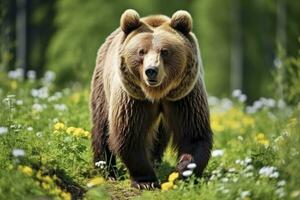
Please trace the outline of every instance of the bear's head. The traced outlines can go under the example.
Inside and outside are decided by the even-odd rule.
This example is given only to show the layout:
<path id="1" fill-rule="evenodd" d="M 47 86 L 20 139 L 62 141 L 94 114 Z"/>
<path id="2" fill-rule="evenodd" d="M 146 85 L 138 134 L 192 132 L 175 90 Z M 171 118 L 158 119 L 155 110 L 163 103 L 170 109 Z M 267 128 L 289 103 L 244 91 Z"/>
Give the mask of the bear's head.
<path id="1" fill-rule="evenodd" d="M 131 9 L 125 11 L 121 17 L 120 23 L 120 27 L 124 34 L 121 49 L 121 68 L 120 72 L 125 90 L 132 96 L 141 99 L 146 98 L 153 101 L 169 97 L 170 100 L 175 100 L 183 97 L 191 90 L 195 83 L 198 76 L 197 57 L 197 46 L 195 38 L 191 32 L 192 26 L 192 19 L 190 15 L 187 11 L 176 11 L 171 18 L 161 15 L 151 16 L 144 18 L 140 18 L 137 12 Z"/>

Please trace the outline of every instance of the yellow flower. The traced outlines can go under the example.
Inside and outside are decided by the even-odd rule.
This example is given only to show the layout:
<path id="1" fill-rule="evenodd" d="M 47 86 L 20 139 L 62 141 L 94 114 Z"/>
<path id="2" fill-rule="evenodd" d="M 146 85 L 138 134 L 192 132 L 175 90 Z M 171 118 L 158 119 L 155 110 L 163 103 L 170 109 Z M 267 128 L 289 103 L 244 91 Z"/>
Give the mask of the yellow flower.
<path id="1" fill-rule="evenodd" d="M 12 90 L 13 90 L 17 89 L 18 85 L 17 81 L 13 80 L 12 82 L 11 80 L 10 86 Z"/>
<path id="2" fill-rule="evenodd" d="M 161 183 L 161 188 L 164 192 L 165 191 L 172 189 L 174 185 L 173 182 L 166 182 L 162 184 Z"/>
<path id="3" fill-rule="evenodd" d="M 68 134 L 72 134 L 75 130 L 77 128 L 73 127 L 68 127 L 66 131 Z"/>
<path id="4" fill-rule="evenodd" d="M 84 131 L 82 128 L 76 128 L 73 133 L 74 136 L 78 136 L 79 137 L 80 135 L 81 137 Z"/>
<path id="5" fill-rule="evenodd" d="M 24 174 L 28 176 L 32 176 L 33 172 L 32 168 L 28 166 L 19 166 L 19 170 Z"/>
<path id="6" fill-rule="evenodd" d="M 174 182 L 179 176 L 179 173 L 177 172 L 173 172 L 173 173 L 169 175 L 168 181 L 170 182 Z"/>
<path id="7" fill-rule="evenodd" d="M 260 140 L 258 141 L 259 143 L 264 145 L 267 146 L 269 145 L 269 140 L 265 139 L 264 140 Z"/>
<path id="8" fill-rule="evenodd" d="M 90 136 L 90 132 L 86 131 L 85 130 L 83 134 L 85 137 L 89 137 Z"/>
<path id="9" fill-rule="evenodd" d="M 64 124 L 60 122 L 59 122 L 55 124 L 54 127 L 55 130 L 64 130 L 66 128 Z"/>
<path id="10" fill-rule="evenodd" d="M 269 145 L 269 141 L 265 136 L 263 133 L 259 133 L 255 136 L 255 140 L 260 144 L 267 146 Z"/>
<path id="11" fill-rule="evenodd" d="M 104 179 L 105 178 L 99 177 L 94 177 L 96 178 L 92 178 L 87 184 L 87 187 L 91 187 L 103 184 L 105 182 Z"/>
<path id="12" fill-rule="evenodd" d="M 72 198 L 71 199 L 71 194 L 67 192 L 62 192 L 61 195 L 62 199 L 65 200 L 71 200 Z"/>
<path id="13" fill-rule="evenodd" d="M 52 183 L 53 181 L 50 176 L 47 175 L 47 176 L 42 177 L 42 179 L 43 181 L 48 183 Z"/>
<path id="14" fill-rule="evenodd" d="M 265 139 L 265 135 L 262 133 L 258 133 L 255 137 L 255 139 L 258 140 L 256 141 L 261 140 Z"/>
<path id="15" fill-rule="evenodd" d="M 50 189 L 50 185 L 48 183 L 42 182 L 42 186 L 45 190 L 49 190 Z"/>

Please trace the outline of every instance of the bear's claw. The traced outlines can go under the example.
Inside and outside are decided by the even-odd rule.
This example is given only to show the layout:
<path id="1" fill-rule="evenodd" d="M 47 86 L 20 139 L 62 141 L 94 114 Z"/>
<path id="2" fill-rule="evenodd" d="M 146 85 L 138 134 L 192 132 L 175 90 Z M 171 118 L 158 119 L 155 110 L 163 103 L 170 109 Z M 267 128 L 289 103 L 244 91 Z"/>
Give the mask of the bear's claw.
<path id="1" fill-rule="evenodd" d="M 141 182 L 139 183 L 135 181 L 133 181 L 132 184 L 132 186 L 138 189 L 143 190 L 152 190 L 158 188 L 160 188 L 160 184 L 157 182 Z"/>

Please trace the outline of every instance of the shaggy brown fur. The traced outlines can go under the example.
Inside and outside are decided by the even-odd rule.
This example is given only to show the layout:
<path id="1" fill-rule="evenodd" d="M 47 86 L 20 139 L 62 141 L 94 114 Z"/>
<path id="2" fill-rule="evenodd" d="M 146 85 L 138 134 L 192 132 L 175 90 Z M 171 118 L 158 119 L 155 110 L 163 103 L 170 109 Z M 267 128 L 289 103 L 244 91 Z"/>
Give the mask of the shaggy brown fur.
<path id="1" fill-rule="evenodd" d="M 119 156 L 129 170 L 133 187 L 159 187 L 158 181 L 153 168 L 154 160 L 160 162 L 171 135 L 173 139 L 172 143 L 178 154 L 177 170 L 182 173 L 190 162 L 194 162 L 198 165 L 194 172 L 197 176 L 201 175 L 208 162 L 212 145 L 212 133 L 209 121 L 209 113 L 205 88 L 203 81 L 203 71 L 197 39 L 191 31 L 192 27 L 192 19 L 189 13 L 185 11 L 178 11 L 170 18 L 162 15 L 152 16 L 140 19 L 138 13 L 133 10 L 127 10 L 122 14 L 120 27 L 108 37 L 99 50 L 91 88 L 91 106 L 93 123 L 92 136 L 93 141 L 94 161 L 105 160 L 109 165 L 110 176 L 114 177 L 115 154 Z M 149 85 L 145 71 L 148 66 L 154 66 L 158 69 L 157 82 L 155 86 Z"/>

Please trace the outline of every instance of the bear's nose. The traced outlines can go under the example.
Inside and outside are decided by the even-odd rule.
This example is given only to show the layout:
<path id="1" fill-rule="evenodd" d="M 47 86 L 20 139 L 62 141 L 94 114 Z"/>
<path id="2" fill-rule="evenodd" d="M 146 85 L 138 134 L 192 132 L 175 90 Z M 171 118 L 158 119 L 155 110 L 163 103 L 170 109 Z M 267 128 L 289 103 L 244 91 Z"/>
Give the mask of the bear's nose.
<path id="1" fill-rule="evenodd" d="M 150 79 L 151 80 L 156 79 L 156 77 L 158 73 L 158 68 L 156 67 L 148 67 L 150 68 L 146 69 L 145 73 L 149 80 Z"/>

